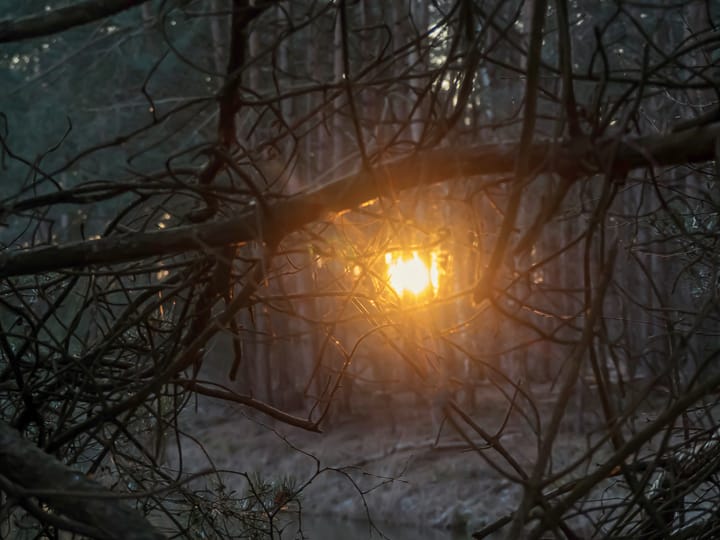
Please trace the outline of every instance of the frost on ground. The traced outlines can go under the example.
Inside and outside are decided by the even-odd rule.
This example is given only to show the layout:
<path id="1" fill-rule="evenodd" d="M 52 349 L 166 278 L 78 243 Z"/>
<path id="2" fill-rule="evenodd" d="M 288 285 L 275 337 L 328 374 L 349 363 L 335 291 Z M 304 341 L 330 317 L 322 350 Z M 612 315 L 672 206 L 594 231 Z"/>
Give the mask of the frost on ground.
<path id="1" fill-rule="evenodd" d="M 215 469 L 248 474 L 224 474 L 223 481 L 226 490 L 247 493 L 249 478 L 278 483 L 289 479 L 296 487 L 311 481 L 301 492 L 300 501 L 304 514 L 327 515 L 350 519 L 371 519 L 379 523 L 403 524 L 473 532 L 512 512 L 519 502 L 522 489 L 488 464 L 481 452 L 509 471 L 506 464 L 475 435 L 479 450 L 473 449 L 445 422 L 439 439 L 431 424 L 411 407 L 389 413 L 387 409 L 378 408 L 337 421 L 319 434 L 284 425 L 240 408 L 201 400 L 183 413 L 182 428 L 193 437 L 182 438 L 184 472 L 197 471 L 212 465 Z M 590 443 L 592 418 L 587 418 L 587 425 L 578 432 L 578 418 L 569 418 L 555 445 L 552 467 L 559 470 L 585 452 Z M 529 472 L 536 453 L 536 436 L 520 415 L 512 413 L 500 439 L 504 446 L 512 450 L 514 458 Z M 506 407 L 498 402 L 473 411 L 472 419 L 493 434 L 503 422 Z M 576 476 L 587 474 L 593 465 L 588 462 L 577 469 Z M 177 456 L 169 449 L 169 463 L 177 465 Z M 549 414 L 552 400 L 548 400 L 540 415 Z"/>

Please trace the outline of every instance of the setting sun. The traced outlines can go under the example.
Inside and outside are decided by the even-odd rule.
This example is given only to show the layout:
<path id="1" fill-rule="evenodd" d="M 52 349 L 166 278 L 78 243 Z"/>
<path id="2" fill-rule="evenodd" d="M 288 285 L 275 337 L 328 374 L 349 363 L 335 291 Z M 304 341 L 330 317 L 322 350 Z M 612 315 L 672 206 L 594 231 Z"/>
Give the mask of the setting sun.
<path id="1" fill-rule="evenodd" d="M 387 267 L 388 283 L 399 296 L 409 293 L 416 296 L 429 292 L 433 295 L 437 293 L 439 281 L 439 275 L 437 257 L 436 253 L 431 254 L 429 266 L 419 255 L 417 251 L 413 251 L 411 256 L 397 255 L 386 253 L 385 260 Z"/>

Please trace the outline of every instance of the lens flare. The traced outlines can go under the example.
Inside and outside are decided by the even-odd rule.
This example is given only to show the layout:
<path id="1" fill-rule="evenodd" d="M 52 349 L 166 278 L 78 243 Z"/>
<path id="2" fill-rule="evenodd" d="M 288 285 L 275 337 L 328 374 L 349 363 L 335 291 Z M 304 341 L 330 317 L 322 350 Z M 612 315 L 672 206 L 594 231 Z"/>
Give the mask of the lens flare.
<path id="1" fill-rule="evenodd" d="M 409 257 L 401 254 L 386 253 L 385 260 L 387 267 L 387 276 L 390 287 L 401 297 L 408 294 L 416 296 L 428 293 L 434 296 L 437 292 L 439 283 L 439 274 L 437 254 L 431 253 L 429 264 L 419 256 L 418 251 L 413 251 Z"/>

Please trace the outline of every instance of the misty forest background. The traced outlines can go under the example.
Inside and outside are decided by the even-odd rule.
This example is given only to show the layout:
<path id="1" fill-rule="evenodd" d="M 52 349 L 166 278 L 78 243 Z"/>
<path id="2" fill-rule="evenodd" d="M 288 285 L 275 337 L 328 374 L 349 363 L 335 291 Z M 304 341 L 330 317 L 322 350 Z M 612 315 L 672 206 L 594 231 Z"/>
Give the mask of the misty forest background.
<path id="1" fill-rule="evenodd" d="M 249 490 L 222 516 L 213 513 L 213 501 L 228 494 L 199 492 L 187 478 L 197 472 L 168 465 L 162 457 L 180 440 L 178 414 L 199 396 L 242 405 L 303 430 L 327 430 L 353 415 L 410 411 L 422 418 L 442 416 L 469 446 L 524 490 L 515 510 L 497 526 L 510 538 L 553 531 L 561 537 L 715 538 L 720 527 L 719 334 L 720 4 L 711 0 L 682 2 L 615 0 L 435 0 L 356 1 L 172 0 L 3 1 L 0 19 L 0 536 L 55 537 L 63 530 L 94 538 L 157 538 L 160 525 L 177 536 L 197 538 L 190 512 L 216 522 L 233 519 L 240 537 L 266 534 L 273 516 L 300 495 L 301 486 Z M 473 421 L 473 414 L 492 395 L 531 429 L 536 455 L 530 467 L 513 459 L 514 449 Z M 437 268 L 438 284 L 421 295 L 401 294 L 388 285 L 386 261 L 414 253 Z M 553 466 L 553 445 L 564 431 L 588 433 L 588 446 L 570 467 Z M 603 481 L 614 474 L 626 485 L 622 496 L 602 498 Z M 540 403 L 553 404 L 548 414 L 537 414 Z M 98 496 L 108 490 L 131 497 Z"/>

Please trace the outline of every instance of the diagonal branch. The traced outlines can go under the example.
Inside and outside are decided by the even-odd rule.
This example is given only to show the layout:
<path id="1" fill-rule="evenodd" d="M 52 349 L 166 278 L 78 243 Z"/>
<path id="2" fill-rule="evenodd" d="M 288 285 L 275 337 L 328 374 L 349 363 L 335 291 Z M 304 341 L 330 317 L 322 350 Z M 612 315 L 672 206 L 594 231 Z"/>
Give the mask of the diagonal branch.
<path id="1" fill-rule="evenodd" d="M 290 414 L 248 395 L 243 395 L 223 387 L 213 388 L 210 384 L 204 384 L 196 380 L 180 379 L 176 379 L 171 382 L 182 386 L 195 393 L 219 399 L 228 402 L 238 403 L 254 409 L 267 415 L 285 424 L 290 425 L 304 429 L 308 431 L 319 433 L 321 432 L 318 423 Z"/>
<path id="2" fill-rule="evenodd" d="M 16 19 L 7 19 L 0 21 L 0 43 L 12 42 L 59 33 L 74 27 L 86 24 L 115 14 L 140 5 L 149 0 L 88 0 L 64 7 L 55 9 Z"/>
<path id="3" fill-rule="evenodd" d="M 31 497 L 34 490 L 57 491 L 58 495 L 42 495 L 42 500 L 53 509 L 84 525 L 91 527 L 103 535 L 98 537 L 109 540 L 119 540 L 129 538 L 140 540 L 155 540 L 163 538 L 142 516 L 125 503 L 112 498 L 106 498 L 96 495 L 105 495 L 109 493 L 103 486 L 89 479 L 80 472 L 69 468 L 22 437 L 6 423 L 0 421 L 0 475 L 17 486 L 19 491 L 27 492 Z"/>
<path id="4" fill-rule="evenodd" d="M 0 277 L 37 273 L 96 264 L 113 264 L 258 240 L 275 241 L 327 215 L 352 209 L 376 198 L 423 185 L 472 176 L 508 174 L 514 170 L 518 145 L 500 143 L 461 148 L 442 148 L 413 155 L 348 176 L 268 205 L 260 215 L 254 206 L 231 219 L 149 232 L 126 234 L 60 245 L 3 252 L 0 256 Z M 633 168 L 701 163 L 714 160 L 715 141 L 720 135 L 720 122 L 679 132 L 641 137 L 622 141 L 616 149 L 617 139 L 611 138 L 601 141 L 583 153 L 572 147 L 553 147 L 547 142 L 536 142 L 529 146 L 527 152 L 527 167 L 566 174 L 584 170 L 588 163 L 594 163 L 604 171 L 609 162 L 615 171 L 624 173 Z M 552 150 L 554 159 L 546 159 Z"/>
<path id="5" fill-rule="evenodd" d="M 516 183 L 511 191 L 503 220 L 486 271 L 474 290 L 473 297 L 474 302 L 479 304 L 485 297 L 505 256 L 511 235 L 514 229 L 520 205 L 524 184 L 530 170 L 529 166 L 532 159 L 529 152 L 534 136 L 537 111 L 537 99 L 540 82 L 540 65 L 543 43 L 543 29 L 547 7 L 547 0 L 536 0 L 532 5 L 532 14 L 530 40 L 527 64 L 527 73 L 523 122 L 515 169 Z"/>

